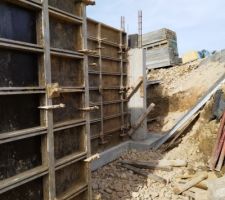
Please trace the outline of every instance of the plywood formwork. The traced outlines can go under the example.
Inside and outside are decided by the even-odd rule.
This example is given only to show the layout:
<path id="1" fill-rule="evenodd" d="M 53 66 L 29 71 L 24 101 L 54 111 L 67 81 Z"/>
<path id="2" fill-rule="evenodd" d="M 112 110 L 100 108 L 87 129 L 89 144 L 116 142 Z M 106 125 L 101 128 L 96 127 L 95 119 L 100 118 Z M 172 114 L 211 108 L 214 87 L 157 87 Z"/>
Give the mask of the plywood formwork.
<path id="1" fill-rule="evenodd" d="M 58 200 L 75 199 L 84 200 L 91 199 L 89 164 L 84 161 L 90 154 L 89 134 L 90 130 L 89 123 L 89 116 L 83 109 L 89 106 L 89 88 L 87 76 L 88 72 L 87 63 L 87 56 L 79 51 L 87 48 L 86 35 L 86 21 L 85 4 L 80 1 L 70 0 L 61 1 L 57 0 L 0 0 L 0 63 L 1 67 L 0 82 L 0 199 L 9 200 Z"/>
<path id="2" fill-rule="evenodd" d="M 87 22 L 88 44 L 88 49 L 92 50 L 92 54 L 88 56 L 89 76 L 90 104 L 94 106 L 99 106 L 99 110 L 97 110 L 90 115 L 91 120 L 90 128 L 91 126 L 91 143 L 92 153 L 98 152 L 115 145 L 122 141 L 125 135 L 126 130 L 129 126 L 129 117 L 125 95 L 127 84 L 127 37 L 126 33 L 122 31 L 88 18 Z"/>

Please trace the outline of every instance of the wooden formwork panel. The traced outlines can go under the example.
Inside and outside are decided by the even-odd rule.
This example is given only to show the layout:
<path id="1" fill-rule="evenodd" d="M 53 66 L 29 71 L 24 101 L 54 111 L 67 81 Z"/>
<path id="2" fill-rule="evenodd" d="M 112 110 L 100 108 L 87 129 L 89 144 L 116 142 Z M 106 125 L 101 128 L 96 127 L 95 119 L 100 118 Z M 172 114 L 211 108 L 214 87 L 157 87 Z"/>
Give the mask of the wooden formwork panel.
<path id="1" fill-rule="evenodd" d="M 40 95 L 36 94 L 24 94 L 20 95 L 10 95 L 0 96 L 0 114 L 1 118 L 0 125 L 0 133 L 2 133 L 19 130 L 36 127 L 40 126 L 40 111 L 38 108 L 40 105 L 39 100 L 40 102 Z"/>
<path id="2" fill-rule="evenodd" d="M 55 159 L 59 159 L 73 154 L 78 154 L 86 151 L 86 140 L 85 127 L 83 124 L 82 126 L 78 126 L 71 128 L 55 131 L 54 136 L 55 136 L 54 141 Z"/>
<path id="3" fill-rule="evenodd" d="M 98 74 L 89 74 L 89 86 L 92 87 L 99 87 L 100 83 L 100 79 Z"/>
<path id="4" fill-rule="evenodd" d="M 65 108 L 54 110 L 53 113 L 54 123 L 62 123 L 68 121 L 75 120 L 84 119 L 84 112 L 80 110 L 80 109 L 84 107 L 84 97 L 82 93 L 63 93 L 58 97 L 53 99 L 53 103 L 57 105 L 61 103 L 65 104 Z"/>
<path id="5" fill-rule="evenodd" d="M 24 184 L 18 187 L 8 191 L 2 194 L 0 194 L 0 199 L 3 200 L 43 200 L 44 198 L 43 192 L 44 188 L 43 186 L 43 182 L 42 178 L 39 178 Z"/>
<path id="6" fill-rule="evenodd" d="M 95 51 L 99 50 L 98 49 L 98 42 L 93 40 L 88 40 L 88 49 Z"/>
<path id="7" fill-rule="evenodd" d="M 103 116 L 106 117 L 112 116 L 117 114 L 121 114 L 121 103 L 115 103 L 113 104 L 108 104 L 103 106 Z"/>
<path id="8" fill-rule="evenodd" d="M 49 5 L 53 7 L 63 11 L 71 14 L 77 16 L 81 17 L 82 15 L 81 3 L 79 1 L 75 0 L 49 0 Z"/>
<path id="9" fill-rule="evenodd" d="M 81 26 L 82 25 L 78 24 L 71 23 L 61 20 L 57 19 L 53 17 L 50 17 L 50 44 L 52 48 L 62 49 L 64 50 L 77 51 L 82 49 Z"/>
<path id="10" fill-rule="evenodd" d="M 111 101 L 115 101 L 120 100 L 121 97 L 120 96 L 119 90 L 117 90 L 111 89 L 113 90 L 104 90 L 103 93 L 103 100 L 104 102 Z"/>
<path id="11" fill-rule="evenodd" d="M 90 37 L 97 38 L 98 36 L 98 23 L 95 22 L 89 19 L 87 21 L 87 31 L 88 37 Z"/>
<path id="12" fill-rule="evenodd" d="M 70 200 L 87 200 L 88 196 L 88 195 L 87 191 L 85 191 L 81 193 L 75 197 Z"/>
<path id="13" fill-rule="evenodd" d="M 110 86 L 116 87 L 120 87 L 120 86 L 121 77 L 120 76 L 110 75 L 104 75 L 102 78 L 102 83 L 103 87 L 112 87 Z"/>
<path id="14" fill-rule="evenodd" d="M 128 81 L 127 78 L 126 74 L 124 77 L 123 75 L 123 85 L 126 85 Z"/>
<path id="15" fill-rule="evenodd" d="M 0 30 L 0 37 L 12 40 L 31 43 L 36 43 L 36 13 L 24 8 L 16 6 L 12 4 L 2 1 L 0 3 L 0 25 L 1 23 Z"/>
<path id="16" fill-rule="evenodd" d="M 92 138 L 98 137 L 100 135 L 101 129 L 101 122 L 93 122 L 95 123 L 91 123 L 90 128 L 91 131 L 90 132 Z"/>
<path id="17" fill-rule="evenodd" d="M 8 143 L 2 144 L 0 144 L 0 180 L 4 180 L 11 177 L 19 174 L 26 171 L 42 165 L 41 150 L 40 148 L 41 144 L 41 137 L 39 136 L 40 137 L 35 137 L 26 139 L 21 141 L 16 141 Z"/>
<path id="18" fill-rule="evenodd" d="M 90 119 L 93 120 L 100 119 L 101 117 L 101 108 L 98 109 L 90 112 Z"/>
<path id="19" fill-rule="evenodd" d="M 37 86 L 39 85 L 38 68 L 38 58 L 37 54 L 26 52 L 22 52 L 14 50 L 2 49 L 0 49 L 0 62 L 1 68 L 0 83 L 0 87 L 24 87 Z"/>
<path id="20" fill-rule="evenodd" d="M 89 71 L 90 101 L 91 105 L 95 105 L 100 107 L 101 112 L 90 113 L 92 121 L 91 126 L 91 136 L 92 140 L 91 145 L 92 153 L 104 150 L 107 147 L 113 146 L 119 143 L 122 139 L 124 131 L 123 127 L 126 127 L 128 122 L 128 118 L 126 118 L 127 106 L 123 100 L 125 99 L 125 95 L 122 90 L 127 87 L 127 55 L 126 51 L 127 41 L 127 37 L 126 33 L 114 28 L 91 19 L 87 19 L 87 30 L 89 39 L 88 42 L 88 49 L 97 51 L 95 55 L 89 55 L 88 59 Z M 112 138 L 108 135 L 112 134 Z M 101 117 L 98 119 L 95 117 Z M 100 116 L 96 114 L 100 114 Z"/>
<path id="21" fill-rule="evenodd" d="M 101 38 L 105 38 L 108 42 L 117 43 L 115 44 L 120 44 L 120 33 L 119 31 L 107 26 L 102 25 L 101 30 Z"/>
<path id="22" fill-rule="evenodd" d="M 60 86 L 65 86 L 63 87 L 70 86 L 79 87 L 84 86 L 84 74 L 83 63 L 81 59 L 66 58 L 57 56 L 52 56 L 51 59 L 51 64 L 52 78 L 52 82 L 55 83 L 55 82 L 59 83 Z"/>
<path id="23" fill-rule="evenodd" d="M 83 161 L 79 161 L 77 162 L 60 169 L 56 171 L 56 196 L 60 199 L 61 196 L 63 196 L 73 190 L 76 191 L 81 186 L 83 186 L 87 184 L 86 175 L 85 164 Z"/>
<path id="24" fill-rule="evenodd" d="M 106 44 L 102 44 L 102 46 L 104 50 L 102 52 L 102 56 L 105 57 L 117 59 L 121 58 L 120 57 L 119 51 L 120 51 L 118 47 L 113 46 Z"/>
<path id="25" fill-rule="evenodd" d="M 112 60 L 104 59 L 102 59 L 102 70 L 103 72 L 114 73 L 120 73 L 121 71 L 121 66 L 120 62 Z"/>
<path id="26" fill-rule="evenodd" d="M 100 69 L 98 63 L 98 58 L 94 57 L 89 57 L 88 60 L 88 67 L 89 71 L 99 71 Z"/>
<path id="27" fill-rule="evenodd" d="M 90 103 L 92 104 L 96 103 L 94 104 L 97 104 L 101 102 L 101 95 L 98 90 L 90 90 L 89 95 Z"/>
<path id="28" fill-rule="evenodd" d="M 123 73 L 128 73 L 128 63 L 127 62 L 123 62 Z"/>
<path id="29" fill-rule="evenodd" d="M 120 129 L 122 125 L 121 120 L 121 118 L 119 117 L 115 117 L 117 118 L 108 119 L 104 120 L 104 130 L 103 128 L 104 133 L 107 132 L 109 132 L 113 130 Z"/>
<path id="30" fill-rule="evenodd" d="M 99 139 L 96 138 L 91 141 L 91 151 L 93 154 L 96 153 L 104 151 L 111 147 L 113 147 L 117 145 L 118 145 L 118 144 L 121 140 L 121 135 L 120 137 L 121 132 L 122 131 L 118 129 L 118 130 L 105 135 L 104 134 L 105 141 L 108 141 L 107 145 L 99 145 Z"/>
<path id="31" fill-rule="evenodd" d="M 0 113 L 1 117 L 0 129 L 0 199 L 9 200 L 40 200 L 69 199 L 90 199 L 88 168 L 84 161 L 90 154 L 90 150 L 87 139 L 89 138 L 89 117 L 82 109 L 88 107 L 88 86 L 86 82 L 87 68 L 86 55 L 77 51 L 87 48 L 85 41 L 87 40 L 84 27 L 85 23 L 83 13 L 85 5 L 82 1 L 72 0 L 63 1 L 58 0 L 40 1 L 42 0 L 22 1 L 5 0 L 0 2 L 0 65 L 1 69 L 0 84 Z M 53 91 L 52 83 L 58 83 L 60 89 L 52 97 L 49 91 Z M 65 108 L 60 108 L 61 104 L 65 104 Z"/>

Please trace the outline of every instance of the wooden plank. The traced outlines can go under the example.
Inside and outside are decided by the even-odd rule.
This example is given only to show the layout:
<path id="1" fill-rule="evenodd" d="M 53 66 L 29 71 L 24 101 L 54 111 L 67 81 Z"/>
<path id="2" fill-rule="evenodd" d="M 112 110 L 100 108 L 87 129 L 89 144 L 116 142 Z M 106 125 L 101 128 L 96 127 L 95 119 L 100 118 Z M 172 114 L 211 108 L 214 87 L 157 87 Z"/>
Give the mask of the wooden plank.
<path id="1" fill-rule="evenodd" d="M 135 94 L 142 84 L 143 82 L 143 78 L 140 78 L 139 80 L 132 90 L 130 94 L 129 92 L 129 95 L 125 98 L 129 101 L 131 97 Z"/>
<path id="2" fill-rule="evenodd" d="M 195 177 L 191 180 L 187 182 L 187 183 L 183 185 L 175 186 L 174 189 L 173 188 L 175 194 L 180 194 L 185 191 L 189 189 L 199 183 L 205 179 L 209 178 L 208 177 L 208 173 L 204 172 L 206 173 L 203 173 Z"/>
<path id="3" fill-rule="evenodd" d="M 121 164 L 123 165 L 119 165 L 122 167 L 132 171 L 135 173 L 145 177 L 161 183 L 166 184 L 167 181 L 163 178 L 154 174 L 149 173 L 142 171 L 139 169 L 130 165 L 126 164 Z"/>
<path id="4" fill-rule="evenodd" d="M 153 104 L 150 104 L 146 111 L 138 118 L 137 122 L 133 125 L 132 126 L 132 127 L 128 133 L 129 136 L 133 135 L 136 129 L 137 130 L 139 128 L 144 120 L 152 110 L 153 108 L 154 110 L 155 104 L 151 103 Z"/>
<path id="5" fill-rule="evenodd" d="M 47 174 L 47 167 L 41 166 L 40 166 L 22 173 L 18 175 L 12 177 L 0 182 L 0 193 L 3 193 L 21 185 L 35 179 L 44 175 Z"/>
<path id="6" fill-rule="evenodd" d="M 167 165 L 168 166 L 162 165 L 159 164 L 161 163 L 153 162 L 140 161 L 128 160 L 124 160 L 120 162 L 123 164 L 125 164 L 132 165 L 132 166 L 144 169 L 158 169 L 167 171 L 171 171 L 172 169 L 172 167 Z"/>

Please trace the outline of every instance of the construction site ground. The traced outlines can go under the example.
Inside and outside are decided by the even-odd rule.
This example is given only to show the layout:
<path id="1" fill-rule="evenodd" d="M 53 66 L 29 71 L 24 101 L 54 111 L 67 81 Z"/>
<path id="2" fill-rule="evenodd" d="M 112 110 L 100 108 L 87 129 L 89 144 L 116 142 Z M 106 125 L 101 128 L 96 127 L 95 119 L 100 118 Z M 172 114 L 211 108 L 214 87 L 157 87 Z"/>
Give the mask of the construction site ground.
<path id="1" fill-rule="evenodd" d="M 136 199 L 143 200 L 169 200 L 188 199 L 190 198 L 182 195 L 176 195 L 173 190 L 174 185 L 179 181 L 179 177 L 185 175 L 193 175 L 200 172 L 208 171 L 208 166 L 219 127 L 219 123 L 216 119 L 212 121 L 212 110 L 214 103 L 214 98 L 213 96 L 201 110 L 198 116 L 183 133 L 182 137 L 178 139 L 178 143 L 166 150 L 166 144 L 159 151 L 139 151 L 133 150 L 126 153 L 117 160 L 93 172 L 92 175 L 93 199 L 104 200 L 108 199 L 113 200 L 121 199 L 128 200 Z M 156 104 L 155 110 L 149 118 L 157 117 L 157 120 L 151 122 L 148 127 L 151 132 L 162 134 L 170 130 L 183 115 L 197 103 L 197 102 L 217 80 L 221 77 L 225 70 L 223 57 L 219 53 L 209 58 L 178 66 L 153 70 L 148 73 L 148 80 L 162 80 L 162 84 L 150 87 L 148 93 L 148 100 Z M 142 169 L 143 171 L 155 174 L 167 180 L 167 184 L 160 183 L 136 174 L 129 170 L 122 168 L 119 164 L 121 160 L 140 160 L 144 161 L 161 160 L 161 159 L 170 160 L 174 160 L 179 159 L 184 160 L 188 163 L 186 167 L 175 167 L 170 171 Z M 209 179 L 213 177 L 220 177 L 223 172 L 217 173 L 212 172 Z"/>

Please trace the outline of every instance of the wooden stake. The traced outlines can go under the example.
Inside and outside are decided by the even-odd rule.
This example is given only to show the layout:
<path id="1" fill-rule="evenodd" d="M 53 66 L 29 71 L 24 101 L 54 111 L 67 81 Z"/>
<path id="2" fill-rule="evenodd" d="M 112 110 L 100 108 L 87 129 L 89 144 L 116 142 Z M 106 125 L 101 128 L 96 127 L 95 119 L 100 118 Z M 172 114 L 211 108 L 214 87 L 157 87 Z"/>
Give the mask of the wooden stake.
<path id="1" fill-rule="evenodd" d="M 140 127 L 144 120 L 153 109 L 155 106 L 154 102 L 153 104 L 152 102 L 149 107 L 147 109 L 139 118 L 136 123 L 137 124 L 134 124 L 128 133 L 129 136 L 132 136 L 136 130 Z"/>
<path id="2" fill-rule="evenodd" d="M 157 163 L 150 162 L 138 161 L 131 161 L 125 160 L 120 162 L 123 164 L 126 164 L 131 165 L 138 168 L 147 169 L 158 169 L 166 171 L 172 171 L 172 167 L 170 166 L 161 166 L 157 165 Z"/>
<path id="3" fill-rule="evenodd" d="M 175 194 L 180 194 L 185 191 L 191 188 L 199 183 L 205 179 L 209 178 L 208 177 L 208 173 L 206 172 L 203 173 L 198 176 L 197 176 L 185 184 L 183 185 L 179 185 L 175 187 L 174 188 L 173 190 Z"/>
<path id="4" fill-rule="evenodd" d="M 126 164 L 121 164 L 123 165 L 118 165 L 129 170 L 133 171 L 133 172 L 142 176 L 153 180 L 161 183 L 165 184 L 167 183 L 166 179 L 163 178 L 159 176 L 152 174 L 142 171 L 139 169 L 130 165 Z"/>

